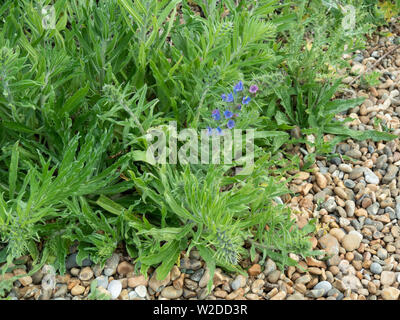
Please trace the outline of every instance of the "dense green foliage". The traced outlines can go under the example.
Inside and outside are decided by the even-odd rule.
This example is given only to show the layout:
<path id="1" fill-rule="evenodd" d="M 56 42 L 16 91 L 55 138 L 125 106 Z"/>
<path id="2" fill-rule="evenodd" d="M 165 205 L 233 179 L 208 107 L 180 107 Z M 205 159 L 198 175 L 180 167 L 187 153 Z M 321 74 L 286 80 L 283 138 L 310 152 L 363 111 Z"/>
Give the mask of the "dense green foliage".
<path id="1" fill-rule="evenodd" d="M 54 1 L 55 29 L 44 28 L 41 6 L 50 5 L 52 1 L 7 0 L 0 7 L 0 264 L 30 253 L 37 265 L 48 261 L 63 273 L 69 246 L 78 242 L 78 262 L 89 256 L 95 263 L 104 263 L 121 241 L 144 274 L 151 265 L 155 267 L 162 278 L 178 260 L 180 252 L 197 248 L 212 271 L 217 264 L 228 270 L 241 270 L 237 262 L 248 254 L 243 245 L 249 245 L 251 256 L 257 251 L 276 260 L 281 267 L 294 263 L 287 255 L 292 252 L 305 256 L 315 254 L 306 236 L 313 231 L 312 224 L 300 230 L 295 227 L 290 211 L 282 205 L 274 203 L 275 197 L 288 192 L 280 180 L 286 171 L 297 167 L 297 162 L 288 163 L 275 152 L 286 143 L 306 142 L 290 138 L 288 131 L 297 125 L 308 134 L 316 134 L 320 142 L 323 132 L 337 134 L 339 140 L 349 136 L 359 139 L 370 137 L 378 140 L 394 138 L 388 133 L 367 132 L 362 136 L 331 120 L 335 114 L 360 104 L 361 100 L 331 100 L 340 85 L 334 69 L 345 66 L 340 56 L 363 46 L 363 35 L 379 17 L 370 4 L 357 5 L 357 1 L 346 1 L 355 6 L 360 17 L 354 29 L 344 31 L 341 23 L 344 15 L 335 2 L 322 0 L 282 2 L 277 0 L 259 1 L 198 1 L 162 0 Z M 247 85 L 256 84 L 259 88 L 257 96 L 242 113 L 238 128 L 256 128 L 256 161 L 251 175 L 233 175 L 233 166 L 154 165 L 145 161 L 144 153 L 148 146 L 145 135 L 150 128 L 164 125 L 173 119 L 180 128 L 205 129 L 212 109 L 222 105 L 221 94 L 230 92 L 233 84 L 241 80 Z M 317 152 L 328 152 L 323 143 L 317 142 Z"/>

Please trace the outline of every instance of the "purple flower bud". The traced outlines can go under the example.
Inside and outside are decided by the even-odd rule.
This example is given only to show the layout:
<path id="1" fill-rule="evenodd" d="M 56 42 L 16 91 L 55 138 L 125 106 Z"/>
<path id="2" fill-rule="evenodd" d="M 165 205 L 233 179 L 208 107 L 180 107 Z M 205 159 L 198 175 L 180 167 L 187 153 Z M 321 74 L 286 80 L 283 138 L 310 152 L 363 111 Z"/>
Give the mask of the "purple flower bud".
<path id="1" fill-rule="evenodd" d="M 251 85 L 249 89 L 249 92 L 252 93 L 256 93 L 258 90 L 259 89 L 257 85 Z"/>

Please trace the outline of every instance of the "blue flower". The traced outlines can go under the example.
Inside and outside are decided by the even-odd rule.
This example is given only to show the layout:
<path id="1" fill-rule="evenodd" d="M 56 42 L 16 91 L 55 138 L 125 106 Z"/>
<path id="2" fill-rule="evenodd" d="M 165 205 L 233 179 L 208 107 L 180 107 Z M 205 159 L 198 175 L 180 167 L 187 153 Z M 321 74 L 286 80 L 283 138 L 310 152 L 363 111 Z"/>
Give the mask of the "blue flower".
<path id="1" fill-rule="evenodd" d="M 243 85 L 242 81 L 239 81 L 234 87 L 234 91 L 235 93 L 239 92 L 243 90 Z"/>
<path id="2" fill-rule="evenodd" d="M 225 112 L 224 110 L 224 115 L 226 119 L 230 119 L 233 115 L 233 114 L 230 110 L 226 110 Z"/>
<path id="3" fill-rule="evenodd" d="M 234 100 L 233 94 L 231 93 L 229 93 L 226 100 L 224 101 L 229 102 L 233 102 Z"/>
<path id="4" fill-rule="evenodd" d="M 230 130 L 231 129 L 235 126 L 235 121 L 233 120 L 229 120 L 227 124 L 227 126 Z"/>
<path id="5" fill-rule="evenodd" d="M 220 111 L 217 109 L 216 109 L 212 111 L 212 118 L 215 120 L 219 121 L 221 118 Z"/>
<path id="6" fill-rule="evenodd" d="M 237 107 L 238 110 L 241 110 L 242 106 L 239 104 Z"/>
<path id="7" fill-rule="evenodd" d="M 242 100 L 242 104 L 248 104 L 251 100 L 252 99 L 248 96 L 244 96 Z"/>
<path id="8" fill-rule="evenodd" d="M 208 126 L 207 129 L 207 135 L 211 135 L 213 130 L 212 129 L 212 128 Z"/>
<path id="9" fill-rule="evenodd" d="M 221 97 L 223 101 L 226 101 L 227 97 L 227 95 L 226 94 L 222 94 Z"/>
<path id="10" fill-rule="evenodd" d="M 223 133 L 222 129 L 218 126 L 216 129 L 218 135 L 223 135 Z"/>

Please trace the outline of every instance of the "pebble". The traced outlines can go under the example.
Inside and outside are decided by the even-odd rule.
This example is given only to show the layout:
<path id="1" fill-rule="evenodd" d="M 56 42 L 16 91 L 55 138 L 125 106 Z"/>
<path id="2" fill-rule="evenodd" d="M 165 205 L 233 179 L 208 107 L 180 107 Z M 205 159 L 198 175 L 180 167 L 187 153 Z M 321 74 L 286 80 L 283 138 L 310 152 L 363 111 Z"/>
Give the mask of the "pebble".
<path id="1" fill-rule="evenodd" d="M 248 274 L 251 276 L 256 276 L 260 274 L 261 272 L 261 266 L 259 264 L 255 264 L 250 268 L 248 270 Z"/>
<path id="2" fill-rule="evenodd" d="M 364 168 L 364 174 L 365 180 L 367 183 L 374 184 L 379 184 L 379 180 L 378 176 L 377 176 L 368 168 Z"/>
<path id="3" fill-rule="evenodd" d="M 126 274 L 130 273 L 134 272 L 134 266 L 128 262 L 126 261 L 122 261 L 124 262 L 119 263 L 117 267 L 117 270 L 118 274 L 123 275 L 128 275 Z M 119 257 L 118 258 L 119 260 Z"/>
<path id="4" fill-rule="evenodd" d="M 334 197 L 330 197 L 322 204 L 322 208 L 326 209 L 329 212 L 334 212 L 337 207 L 337 205 Z"/>
<path id="5" fill-rule="evenodd" d="M 396 276 L 394 272 L 390 271 L 382 271 L 381 275 L 381 279 L 380 280 L 382 285 L 387 286 L 389 286 L 393 284 L 396 280 Z"/>
<path id="6" fill-rule="evenodd" d="M 339 243 L 337 239 L 333 236 L 329 234 L 326 234 L 318 240 L 319 245 L 320 243 L 321 248 L 325 250 L 328 254 L 332 255 L 336 255 L 339 254 Z"/>
<path id="7" fill-rule="evenodd" d="M 102 287 L 106 289 L 107 289 L 108 285 L 108 277 L 103 275 L 104 276 L 100 276 L 95 279 L 96 281 L 97 279 L 97 287 Z"/>
<path id="8" fill-rule="evenodd" d="M 183 289 L 177 289 L 172 286 L 169 286 L 162 289 L 161 294 L 164 298 L 171 299 L 176 299 L 183 295 Z"/>
<path id="9" fill-rule="evenodd" d="M 140 285 L 135 288 L 135 291 L 139 297 L 144 298 L 145 298 L 147 294 L 147 290 L 146 286 L 142 285 Z"/>
<path id="10" fill-rule="evenodd" d="M 84 287 L 80 285 L 78 285 L 74 286 L 71 290 L 71 294 L 74 296 L 77 296 L 83 294 L 85 291 L 85 287 Z"/>
<path id="11" fill-rule="evenodd" d="M 79 279 L 83 281 L 88 281 L 92 278 L 94 274 L 91 268 L 89 267 L 85 267 L 80 271 L 79 275 Z"/>
<path id="12" fill-rule="evenodd" d="M 397 288 L 392 287 L 388 287 L 383 289 L 381 295 L 384 300 L 396 300 L 399 298 L 400 292 Z"/>
<path id="13" fill-rule="evenodd" d="M 382 270 L 382 266 L 379 264 L 375 262 L 371 264 L 370 267 L 371 272 L 375 274 L 381 274 Z"/>
<path id="14" fill-rule="evenodd" d="M 277 269 L 276 264 L 272 259 L 268 258 L 265 263 L 264 265 L 264 269 L 263 273 L 266 275 L 267 275 L 272 272 L 276 270 Z"/>
<path id="15" fill-rule="evenodd" d="M 342 240 L 342 245 L 346 250 L 347 251 L 352 251 L 358 249 L 359 245 L 360 247 L 361 240 L 358 235 L 352 234 L 348 234 L 344 236 Z"/>
<path id="16" fill-rule="evenodd" d="M 122 286 L 121 281 L 117 280 L 112 280 L 108 285 L 107 290 L 110 292 L 112 300 L 113 299 L 117 299 L 119 296 L 122 290 Z"/>
<path id="17" fill-rule="evenodd" d="M 281 271 L 277 270 L 276 270 L 272 272 L 268 275 L 267 280 L 271 283 L 275 283 L 279 280 L 281 273 Z"/>
<path id="18" fill-rule="evenodd" d="M 24 277 L 20 277 L 18 280 L 23 286 L 27 286 L 31 284 L 32 284 L 33 281 L 31 276 L 22 276 Z M 26 274 L 26 271 L 18 268 L 19 269 L 14 269 L 13 274 L 16 276 L 18 276 Z"/>
<path id="19" fill-rule="evenodd" d="M 327 180 L 324 175 L 318 172 L 316 172 L 315 175 L 317 185 L 322 189 L 326 188 L 327 184 Z"/>
<path id="20" fill-rule="evenodd" d="M 315 289 L 308 291 L 306 294 L 307 297 L 315 298 L 319 298 L 323 296 L 325 294 L 325 290 L 323 289 Z"/>
<path id="21" fill-rule="evenodd" d="M 161 280 L 157 280 L 157 274 L 155 271 L 150 279 L 149 284 L 149 285 L 152 290 L 156 292 L 158 292 L 162 290 L 170 281 L 170 274 L 167 275 L 165 279 Z"/>
<path id="22" fill-rule="evenodd" d="M 315 285 L 313 289 L 316 290 L 323 290 L 323 294 L 321 295 L 324 295 L 328 293 L 328 291 L 332 289 L 332 284 L 327 281 L 321 281 Z"/>
<path id="23" fill-rule="evenodd" d="M 247 280 L 243 275 L 238 275 L 235 279 L 231 284 L 231 288 L 234 290 L 245 287 Z"/>
<path id="24" fill-rule="evenodd" d="M 142 275 L 138 275 L 140 276 L 135 276 L 128 278 L 128 286 L 132 288 L 134 288 L 140 285 L 148 286 L 148 280 Z"/>
<path id="25" fill-rule="evenodd" d="M 106 276 L 110 276 L 114 275 L 117 271 L 118 263 L 119 263 L 120 255 L 116 253 L 113 253 L 111 257 L 108 259 L 107 260 L 105 264 L 104 271 L 103 271 Z"/>

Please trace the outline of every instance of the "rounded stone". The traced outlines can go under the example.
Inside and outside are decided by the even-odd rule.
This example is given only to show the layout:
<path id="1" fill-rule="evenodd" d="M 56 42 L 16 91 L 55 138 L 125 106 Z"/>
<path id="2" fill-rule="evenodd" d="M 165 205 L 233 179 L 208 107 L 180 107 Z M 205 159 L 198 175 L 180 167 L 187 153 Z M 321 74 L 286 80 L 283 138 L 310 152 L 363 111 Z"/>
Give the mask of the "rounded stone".
<path id="1" fill-rule="evenodd" d="M 120 294 L 122 290 L 122 285 L 120 281 L 118 280 L 112 280 L 109 284 L 107 290 L 110 292 L 112 300 L 113 299 L 117 299 Z"/>
<path id="2" fill-rule="evenodd" d="M 361 240 L 357 235 L 353 234 L 348 234 L 344 236 L 342 240 L 342 245 L 346 250 L 347 251 L 352 251 L 358 249 L 360 245 L 361 241 Z"/>
<path id="3" fill-rule="evenodd" d="M 179 298 L 182 294 L 183 293 L 183 289 L 177 289 L 172 286 L 167 286 L 169 287 L 165 287 L 161 292 L 161 294 L 164 298 L 171 299 L 175 299 Z"/>
<path id="4" fill-rule="evenodd" d="M 382 266 L 379 264 L 375 262 L 373 263 L 372 263 L 370 267 L 370 271 L 375 274 L 381 274 L 382 270 Z"/>
<path id="5" fill-rule="evenodd" d="M 314 286 L 315 287 L 312 289 L 316 290 L 322 290 L 324 291 L 323 295 L 325 295 L 328 291 L 332 289 L 332 285 L 327 281 L 322 281 L 318 283 Z"/>

